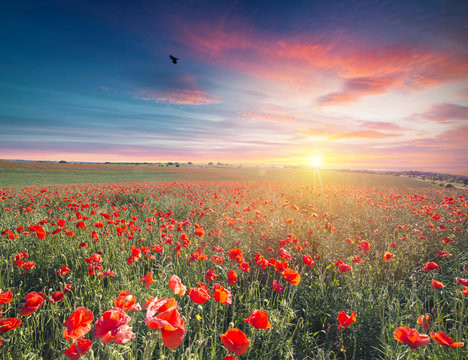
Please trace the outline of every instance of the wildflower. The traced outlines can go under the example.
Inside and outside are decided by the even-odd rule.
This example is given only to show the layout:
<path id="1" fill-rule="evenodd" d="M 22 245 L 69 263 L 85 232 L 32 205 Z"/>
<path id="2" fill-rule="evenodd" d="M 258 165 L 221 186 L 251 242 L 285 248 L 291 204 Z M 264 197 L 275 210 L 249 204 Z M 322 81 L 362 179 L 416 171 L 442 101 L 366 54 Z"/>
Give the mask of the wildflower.
<path id="1" fill-rule="evenodd" d="M 444 287 L 444 284 L 441 282 L 434 280 L 433 279 L 430 286 L 434 289 L 439 289 Z"/>
<path id="2" fill-rule="evenodd" d="M 429 331 L 430 325 L 430 321 L 429 314 L 424 314 L 426 315 L 420 315 L 417 321 L 418 323 L 426 332 Z"/>
<path id="3" fill-rule="evenodd" d="M 235 328 L 231 328 L 221 335 L 221 341 L 228 351 L 232 352 L 239 356 L 246 352 L 250 343 L 246 336 L 244 332 L 239 329 Z"/>
<path id="4" fill-rule="evenodd" d="M 185 331 L 185 324 L 177 309 L 177 301 L 174 299 L 163 298 L 159 300 L 155 297 L 148 306 L 145 318 L 145 323 L 152 329 L 161 330 L 162 339 L 165 346 L 172 349 L 179 346 L 182 342 Z"/>
<path id="5" fill-rule="evenodd" d="M 56 270 L 57 277 L 58 276 L 63 276 L 67 274 L 71 271 L 68 267 L 64 266 L 63 266 Z"/>
<path id="6" fill-rule="evenodd" d="M 125 344 L 136 336 L 132 331 L 132 328 L 127 325 L 131 321 L 131 317 L 127 315 L 121 308 L 113 308 L 104 312 L 100 318 L 96 320 L 95 324 L 94 337 L 100 338 L 103 343 L 107 343 L 111 340 L 119 344 Z"/>
<path id="7" fill-rule="evenodd" d="M 278 293 L 283 293 L 284 291 L 284 286 L 283 286 L 275 280 L 274 279 L 272 287 L 274 291 Z"/>
<path id="8" fill-rule="evenodd" d="M 91 322 L 95 319 L 92 311 L 84 307 L 78 307 L 72 314 L 64 323 L 65 324 L 61 325 L 67 328 L 63 330 L 64 337 L 66 340 L 83 338 L 91 329 Z"/>
<path id="9" fill-rule="evenodd" d="M 151 284 L 157 282 L 154 280 L 153 279 L 152 275 L 149 271 L 149 273 L 141 278 L 140 283 L 140 284 L 144 282 L 145 287 L 146 287 L 148 290 Z"/>
<path id="10" fill-rule="evenodd" d="M 248 263 L 244 261 L 245 262 L 243 262 L 239 265 L 239 269 L 245 272 L 249 273 L 250 271 L 250 267 Z"/>
<path id="11" fill-rule="evenodd" d="M 33 313 L 39 309 L 43 304 L 43 302 L 46 298 L 44 294 L 41 292 L 37 293 L 35 292 L 31 292 L 25 296 L 26 302 L 22 307 L 20 311 L 20 315 L 23 316 L 27 316 Z"/>
<path id="12" fill-rule="evenodd" d="M 10 290 L 0 293 L 0 304 L 3 303 L 11 303 L 12 301 L 13 294 L 11 290 Z"/>
<path id="13" fill-rule="evenodd" d="M 411 329 L 407 327 L 400 327 L 395 330 L 394 335 L 394 339 L 407 345 L 413 350 L 418 347 L 429 344 L 431 338 L 427 335 L 423 335 L 418 333 L 416 329 Z"/>
<path id="14" fill-rule="evenodd" d="M 238 276 L 237 275 L 235 271 L 231 269 L 228 274 L 228 281 L 229 285 L 234 285 L 237 281 Z"/>
<path id="15" fill-rule="evenodd" d="M 454 342 L 448 335 L 443 332 L 431 332 L 430 335 L 432 339 L 441 345 L 445 347 L 449 347 L 451 348 L 464 346 L 464 342 Z"/>
<path id="16" fill-rule="evenodd" d="M 315 263 L 312 258 L 312 257 L 307 255 L 303 255 L 303 265 L 307 265 L 308 266 L 312 269 L 315 267 Z"/>
<path id="17" fill-rule="evenodd" d="M 214 268 L 211 268 L 210 270 L 209 268 L 205 275 L 205 280 L 208 281 L 212 281 L 216 279 L 218 275 L 214 273 Z"/>
<path id="18" fill-rule="evenodd" d="M 384 262 L 388 262 L 390 258 L 391 259 L 393 257 L 393 253 L 392 255 L 391 253 L 387 251 L 387 253 L 386 251 L 383 255 L 383 260 Z"/>
<path id="19" fill-rule="evenodd" d="M 298 285 L 300 281 L 301 278 L 299 273 L 296 271 L 292 269 L 285 269 L 282 273 L 283 277 L 291 284 L 294 285 Z"/>
<path id="20" fill-rule="evenodd" d="M 0 318 L 0 334 L 4 333 L 8 331 L 13 330 L 17 328 L 22 324 L 22 320 L 17 318 Z"/>
<path id="21" fill-rule="evenodd" d="M 268 319 L 268 313 L 255 309 L 257 310 L 253 310 L 251 314 L 247 319 L 242 319 L 246 322 L 258 329 L 265 329 L 272 328 L 272 326 Z"/>
<path id="22" fill-rule="evenodd" d="M 176 275 L 172 275 L 168 282 L 169 288 L 173 291 L 175 295 L 181 295 L 181 296 L 185 295 L 187 289 L 186 288 L 182 283 L 180 278 Z"/>
<path id="23" fill-rule="evenodd" d="M 342 260 L 338 259 L 336 263 L 333 265 L 338 268 L 338 272 L 340 273 L 347 272 L 352 270 L 352 267 L 344 263 Z"/>
<path id="24" fill-rule="evenodd" d="M 425 264 L 422 269 L 426 272 L 429 272 L 433 270 L 439 270 L 439 265 L 433 262 L 429 262 Z"/>
<path id="25" fill-rule="evenodd" d="M 64 350 L 63 354 L 72 360 L 77 360 L 82 355 L 86 354 L 90 349 L 92 344 L 92 340 L 82 339 L 78 339 L 76 342 L 72 343 L 68 350 Z"/>
<path id="26" fill-rule="evenodd" d="M 61 291 L 57 291 L 53 293 L 52 293 L 49 299 L 50 303 L 54 304 L 53 303 L 62 301 L 64 298 L 64 293 Z"/>
<path id="27" fill-rule="evenodd" d="M 351 315 L 352 316 L 348 316 L 344 311 L 341 311 L 338 316 L 339 325 L 337 329 L 339 331 L 341 331 L 341 328 L 345 329 L 351 325 L 351 323 L 355 322 L 356 320 L 356 315 L 354 311 Z"/>
<path id="28" fill-rule="evenodd" d="M 223 287 L 216 283 L 213 286 L 214 293 L 213 298 L 217 301 L 223 304 L 229 305 L 232 304 L 232 300 L 230 291 L 227 290 Z"/>
<path id="29" fill-rule="evenodd" d="M 136 298 L 128 291 L 120 291 L 119 296 L 113 300 L 114 303 L 116 307 L 120 308 L 125 311 L 137 311 L 141 310 L 141 308 L 140 304 L 136 303 Z"/>
<path id="30" fill-rule="evenodd" d="M 359 243 L 358 250 L 365 252 L 363 253 L 368 253 L 370 250 L 370 243 L 367 241 L 360 241 Z"/>
<path id="31" fill-rule="evenodd" d="M 211 297 L 209 294 L 208 289 L 205 284 L 201 285 L 199 281 L 198 286 L 198 288 L 193 288 L 189 289 L 189 296 L 193 302 L 200 304 L 202 304 L 209 300 Z"/>

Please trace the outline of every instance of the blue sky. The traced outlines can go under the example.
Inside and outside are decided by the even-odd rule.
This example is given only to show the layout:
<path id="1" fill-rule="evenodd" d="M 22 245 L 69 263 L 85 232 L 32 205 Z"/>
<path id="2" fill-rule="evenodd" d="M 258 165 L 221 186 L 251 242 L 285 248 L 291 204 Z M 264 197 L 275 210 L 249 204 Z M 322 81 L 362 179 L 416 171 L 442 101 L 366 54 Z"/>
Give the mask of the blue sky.
<path id="1" fill-rule="evenodd" d="M 0 16 L 0 100 L 1 158 L 83 161 L 180 161 L 255 164 L 307 164 L 311 157 L 320 156 L 329 167 L 424 170 L 468 174 L 468 30 L 467 26 L 468 4 L 464 1 L 304 1 L 291 3 L 280 1 L 136 1 L 131 2 L 51 1 L 7 1 Z M 171 63 L 169 53 L 181 59 L 177 65 Z"/>

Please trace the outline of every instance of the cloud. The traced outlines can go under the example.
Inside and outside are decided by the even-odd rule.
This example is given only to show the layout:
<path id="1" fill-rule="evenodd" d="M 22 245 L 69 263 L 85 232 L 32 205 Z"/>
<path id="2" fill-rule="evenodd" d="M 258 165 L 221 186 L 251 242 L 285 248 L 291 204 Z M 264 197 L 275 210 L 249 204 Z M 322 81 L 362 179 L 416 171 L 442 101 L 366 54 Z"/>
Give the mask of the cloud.
<path id="1" fill-rule="evenodd" d="M 182 89 L 180 90 L 170 90 L 165 92 L 163 91 L 160 92 L 156 91 L 149 91 L 141 90 L 138 95 L 134 95 L 135 98 L 146 101 L 165 102 L 173 104 L 192 105 L 207 105 L 216 104 L 221 102 L 220 97 L 211 95 L 201 90 Z"/>
<path id="2" fill-rule="evenodd" d="M 436 122 L 440 124 L 447 124 L 462 121 L 468 121 L 468 107 L 454 104 L 443 103 L 445 104 L 437 104 L 432 106 L 430 110 L 424 113 L 416 113 L 412 115 L 407 119 L 412 120 L 427 120 Z"/>
<path id="3" fill-rule="evenodd" d="M 401 38 L 399 43 L 376 43 L 370 35 L 363 36 L 353 32 L 353 28 L 344 29 L 339 27 L 330 33 L 317 31 L 305 34 L 297 33 L 293 35 L 266 32 L 255 27 L 250 23 L 226 17 L 211 22 L 181 22 L 177 28 L 176 40 L 186 47 L 192 56 L 205 63 L 230 69 L 245 75 L 281 83 L 305 90 L 312 94 L 317 93 L 323 80 L 337 79 L 344 82 L 341 90 L 322 95 L 318 100 L 320 104 L 325 105 L 347 103 L 358 100 L 364 96 L 384 94 L 392 90 L 412 92 L 467 78 L 468 70 L 468 51 L 458 50 L 449 50 Z"/>
<path id="4" fill-rule="evenodd" d="M 345 131 L 336 131 L 329 129 L 311 128 L 301 133 L 303 135 L 309 136 L 326 137 L 330 139 L 379 139 L 392 138 L 400 136 L 399 134 L 391 133 L 385 133 L 373 130 L 367 130 Z"/>
<path id="5" fill-rule="evenodd" d="M 398 80 L 388 77 L 382 77 L 378 78 L 354 78 L 346 80 L 342 90 L 338 92 L 330 93 L 321 97 L 317 100 L 319 105 L 337 105 L 354 101 L 364 96 L 382 94 L 388 92 L 392 87 L 398 83 Z"/>

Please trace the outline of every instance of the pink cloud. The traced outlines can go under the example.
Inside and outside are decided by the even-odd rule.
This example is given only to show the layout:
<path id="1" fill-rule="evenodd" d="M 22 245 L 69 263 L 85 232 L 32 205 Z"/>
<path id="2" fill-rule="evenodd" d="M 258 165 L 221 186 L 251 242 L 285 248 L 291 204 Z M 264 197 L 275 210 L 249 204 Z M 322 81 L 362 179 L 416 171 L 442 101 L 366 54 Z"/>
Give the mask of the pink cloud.
<path id="1" fill-rule="evenodd" d="M 338 132 L 328 129 L 311 128 L 306 131 L 302 132 L 301 135 L 312 136 L 316 136 L 327 137 L 331 139 L 354 139 L 358 138 L 365 139 L 377 139 L 392 138 L 400 136 L 399 134 L 391 133 L 384 133 L 379 131 L 371 130 L 344 131 Z"/>
<path id="2" fill-rule="evenodd" d="M 399 131 L 404 130 L 406 129 L 396 124 L 388 122 L 367 121 L 361 121 L 360 126 L 369 129 L 377 130 L 390 131 Z"/>
<path id="3" fill-rule="evenodd" d="M 454 104 L 443 103 L 445 104 L 441 104 L 433 105 L 431 109 L 424 113 L 417 113 L 410 116 L 409 119 L 414 120 L 428 120 L 443 124 L 453 123 L 459 121 L 468 121 L 468 107 Z"/>
<path id="4" fill-rule="evenodd" d="M 343 89 L 323 96 L 318 100 L 322 105 L 344 103 L 355 101 L 365 96 L 383 94 L 391 90 L 415 91 L 439 85 L 448 81 L 456 81 L 468 76 L 468 52 L 450 54 L 446 51 L 415 44 L 371 46 L 367 38 L 354 39 L 344 31 L 338 30 L 332 34 L 315 33 L 293 37 L 284 35 L 272 36 L 257 29 L 250 24 L 224 17 L 222 20 L 211 23 L 189 23 L 181 22 L 176 28 L 178 29 L 177 40 L 189 48 L 192 56 L 209 63 L 230 68 L 247 75 L 288 84 L 314 92 L 318 91 L 316 86 L 324 76 L 328 77 L 332 76 L 344 80 Z"/>
<path id="5" fill-rule="evenodd" d="M 335 105 L 354 101 L 364 96 L 382 94 L 387 92 L 394 86 L 398 84 L 398 80 L 390 77 L 381 77 L 379 78 L 354 78 L 346 80 L 342 90 L 339 92 L 331 93 L 323 96 L 318 99 L 318 103 L 321 105 Z"/>

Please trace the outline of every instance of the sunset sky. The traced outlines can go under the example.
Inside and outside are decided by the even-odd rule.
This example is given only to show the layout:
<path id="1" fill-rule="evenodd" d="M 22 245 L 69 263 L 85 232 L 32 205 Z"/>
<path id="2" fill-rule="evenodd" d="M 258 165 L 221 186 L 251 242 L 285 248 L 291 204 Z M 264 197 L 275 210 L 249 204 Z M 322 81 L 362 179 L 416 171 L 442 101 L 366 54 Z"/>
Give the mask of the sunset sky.
<path id="1" fill-rule="evenodd" d="M 375 169 L 423 170 L 468 175 L 468 1 L 234 1 L 20 1 L 6 0 L 0 13 L 0 159 L 65 160 L 69 161 L 218 162 L 239 164 L 304 165 L 312 156 L 320 156 L 329 167 Z M 171 63 L 170 54 L 181 60 L 176 64 Z"/>

